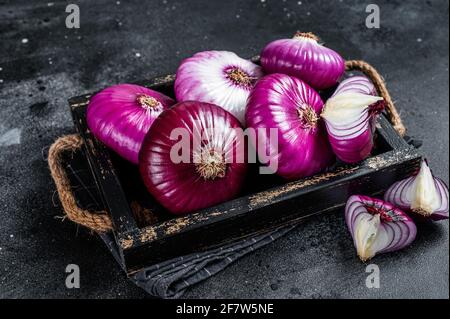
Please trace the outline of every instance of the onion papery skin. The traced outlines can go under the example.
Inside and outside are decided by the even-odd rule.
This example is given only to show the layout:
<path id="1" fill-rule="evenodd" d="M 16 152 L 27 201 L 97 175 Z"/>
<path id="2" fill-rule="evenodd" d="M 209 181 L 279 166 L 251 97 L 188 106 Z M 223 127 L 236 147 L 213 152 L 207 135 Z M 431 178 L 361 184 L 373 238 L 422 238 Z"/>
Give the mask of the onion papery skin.
<path id="1" fill-rule="evenodd" d="M 160 113 L 175 103 L 173 99 L 153 90 L 140 86 L 132 84 L 118 84 L 105 89 L 94 95 L 90 100 L 87 110 L 87 124 L 93 135 L 121 156 L 134 164 L 138 164 L 138 155 L 145 136 L 153 122 Z"/>
<path id="2" fill-rule="evenodd" d="M 179 103 L 173 107 L 165 111 L 156 119 L 145 138 L 140 155 L 139 169 L 144 182 L 148 190 L 166 209 L 175 214 L 185 214 L 209 207 L 231 199 L 238 195 L 245 178 L 247 169 L 247 148 L 245 139 L 242 134 L 236 134 L 237 130 L 242 130 L 240 123 L 232 114 L 213 104 L 193 101 Z M 221 175 L 207 178 L 199 173 L 199 161 L 194 162 L 195 155 L 208 150 L 215 151 L 226 159 L 226 165 Z M 171 151 L 181 139 L 175 135 L 172 140 L 171 134 L 174 129 L 180 129 L 188 133 L 189 143 L 188 161 L 176 163 L 171 158 Z M 213 134 L 207 134 L 202 143 L 195 143 L 208 129 L 214 129 Z"/>
<path id="3" fill-rule="evenodd" d="M 449 194 L 448 187 L 445 182 L 438 178 L 433 176 L 426 162 L 427 161 L 423 161 L 419 172 L 415 175 L 394 183 L 385 193 L 384 200 L 391 203 L 404 210 L 415 214 L 423 219 L 430 219 L 436 221 L 447 219 L 449 218 Z"/>
<path id="4" fill-rule="evenodd" d="M 277 163 L 276 173 L 289 181 L 313 175 L 323 170 L 335 162 L 335 157 L 328 142 L 325 129 L 319 115 L 323 107 L 323 103 L 318 93 L 300 79 L 284 74 L 272 74 L 264 77 L 257 83 L 249 98 L 246 113 L 247 126 L 255 131 L 255 136 L 250 135 L 250 140 L 257 151 L 260 159 L 265 158 L 269 159 L 265 163 Z M 316 119 L 315 123 L 310 125 L 300 118 L 300 114 L 304 114 L 306 110 L 312 111 L 311 115 Z M 270 141 L 270 128 L 277 129 L 278 147 Z"/>
<path id="5" fill-rule="evenodd" d="M 367 158 L 370 154 L 373 148 L 374 142 L 375 124 L 379 114 L 384 107 L 384 103 L 382 98 L 376 96 L 376 90 L 372 82 L 367 78 L 363 76 L 355 76 L 347 79 L 340 83 L 333 95 L 326 103 L 323 111 L 321 115 L 325 122 L 330 143 L 334 152 L 339 159 L 344 162 L 353 164 L 361 161 Z"/>
<path id="6" fill-rule="evenodd" d="M 178 102 L 193 100 L 215 104 L 232 113 L 244 126 L 245 110 L 247 99 L 256 81 L 263 76 L 262 68 L 248 60 L 241 58 L 232 52 L 224 51 L 205 51 L 197 53 L 193 56 L 184 60 L 178 68 L 174 87 L 176 98 Z M 237 76 L 233 79 L 230 75 L 233 70 L 237 72 L 241 77 Z"/>
<path id="7" fill-rule="evenodd" d="M 361 195 L 353 195 L 348 199 L 345 210 L 345 217 L 347 226 L 353 239 L 358 255 L 362 261 L 366 261 L 378 254 L 396 251 L 401 249 L 411 244 L 416 237 L 417 231 L 416 225 L 411 218 L 400 209 L 395 207 L 391 204 L 381 200 Z"/>
<path id="8" fill-rule="evenodd" d="M 260 60 L 264 70 L 267 73 L 282 73 L 294 76 L 304 81 L 315 89 L 320 90 L 333 87 L 345 72 L 345 60 L 336 52 L 318 43 L 318 39 L 308 33 L 299 33 L 291 39 L 284 39 L 276 40 L 270 43 L 262 50 Z"/>

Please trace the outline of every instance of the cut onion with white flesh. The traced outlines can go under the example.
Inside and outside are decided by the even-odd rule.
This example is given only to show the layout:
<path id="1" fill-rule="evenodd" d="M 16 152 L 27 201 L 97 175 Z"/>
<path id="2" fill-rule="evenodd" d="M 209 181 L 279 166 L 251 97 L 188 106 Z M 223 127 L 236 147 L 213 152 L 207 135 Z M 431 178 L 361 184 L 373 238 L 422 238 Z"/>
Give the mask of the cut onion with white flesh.
<path id="1" fill-rule="evenodd" d="M 373 136 L 375 129 L 375 122 L 379 114 L 384 108 L 383 98 L 376 96 L 376 90 L 372 82 L 367 78 L 363 76 L 356 76 L 347 79 L 340 83 L 333 95 L 326 103 L 323 111 L 321 115 L 325 122 L 328 133 L 330 143 L 334 152 L 339 159 L 347 163 L 356 163 L 368 157 L 373 147 Z"/>
<path id="2" fill-rule="evenodd" d="M 391 252 L 399 250 L 411 244 L 415 239 L 417 232 L 416 226 L 410 217 L 401 210 L 388 203 L 381 200 L 361 195 L 353 195 L 348 199 L 345 210 L 346 223 L 353 239 L 356 250 L 359 257 L 362 261 L 366 261 L 372 258 L 377 254 Z"/>
<path id="3" fill-rule="evenodd" d="M 406 211 L 412 212 L 426 218 L 434 220 L 441 220 L 449 218 L 449 193 L 447 185 L 441 179 L 434 177 L 425 159 L 421 164 L 419 172 L 415 175 L 395 183 L 387 190 L 384 196 L 384 200 L 389 202 Z"/>

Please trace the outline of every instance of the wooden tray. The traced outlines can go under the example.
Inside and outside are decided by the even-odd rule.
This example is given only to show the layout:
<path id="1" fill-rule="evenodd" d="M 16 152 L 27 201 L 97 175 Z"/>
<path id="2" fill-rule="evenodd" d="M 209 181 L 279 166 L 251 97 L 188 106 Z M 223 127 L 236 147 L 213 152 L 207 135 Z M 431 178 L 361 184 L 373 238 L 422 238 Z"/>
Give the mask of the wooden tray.
<path id="1" fill-rule="evenodd" d="M 409 175 L 418 169 L 421 157 L 418 151 L 399 136 L 385 116 L 380 116 L 377 126 L 376 146 L 372 157 L 356 165 L 337 165 L 333 170 L 311 177 L 288 183 L 273 175 L 258 175 L 256 164 L 251 166 L 250 172 L 241 197 L 197 212 L 186 216 L 176 217 L 165 211 L 151 196 L 146 190 L 140 178 L 137 167 L 120 158 L 108 149 L 91 134 L 86 124 L 86 108 L 92 93 L 68 99 L 76 129 L 84 140 L 84 151 L 97 186 L 97 191 L 100 196 L 104 206 L 110 214 L 115 228 L 114 233 L 127 273 L 131 274 L 149 265 L 174 257 L 211 248 L 226 243 L 271 230 L 277 227 L 303 221 L 318 214 L 340 212 L 351 194 L 379 195 L 394 182 Z M 173 97 L 173 88 L 174 76 L 171 75 L 138 83 Z M 147 212 L 151 222 L 138 220 L 133 217 L 136 210 Z"/>

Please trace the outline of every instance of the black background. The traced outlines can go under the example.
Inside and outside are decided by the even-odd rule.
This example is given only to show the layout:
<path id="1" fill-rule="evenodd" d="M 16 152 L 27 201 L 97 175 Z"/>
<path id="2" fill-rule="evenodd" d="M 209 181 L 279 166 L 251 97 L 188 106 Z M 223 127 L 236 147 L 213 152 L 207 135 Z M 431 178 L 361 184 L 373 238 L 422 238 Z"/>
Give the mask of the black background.
<path id="1" fill-rule="evenodd" d="M 54 217 L 62 214 L 43 154 L 58 136 L 74 132 L 65 99 L 117 83 L 134 81 L 174 72 L 182 59 L 202 50 L 220 49 L 233 51 L 243 57 L 254 56 L 269 41 L 290 36 L 297 30 L 315 32 L 329 46 L 341 53 L 347 59 L 364 59 L 376 66 L 385 78 L 410 134 L 424 141 L 423 150 L 436 174 L 448 182 L 449 126 L 448 49 L 448 1 L 377 1 L 381 11 L 381 29 L 367 29 L 365 7 L 373 1 L 277 1 L 273 0 L 235 1 L 70 1 L 79 5 L 81 13 L 81 29 L 65 28 L 65 1 L 5 1 L 0 1 L 0 297 L 26 297 L 43 298 L 66 297 L 146 297 L 145 293 L 128 281 L 101 242 L 87 231 Z M 448 221 L 420 226 L 417 240 L 410 248 L 374 259 L 381 272 L 381 289 L 368 289 L 365 285 L 365 266 L 357 259 L 342 217 L 337 215 L 319 217 L 280 240 L 234 264 L 223 272 L 190 290 L 185 297 L 316 298 L 354 297 L 362 298 L 449 297 Z M 81 289 L 68 290 L 65 286 L 65 268 L 71 262 L 81 267 Z"/>

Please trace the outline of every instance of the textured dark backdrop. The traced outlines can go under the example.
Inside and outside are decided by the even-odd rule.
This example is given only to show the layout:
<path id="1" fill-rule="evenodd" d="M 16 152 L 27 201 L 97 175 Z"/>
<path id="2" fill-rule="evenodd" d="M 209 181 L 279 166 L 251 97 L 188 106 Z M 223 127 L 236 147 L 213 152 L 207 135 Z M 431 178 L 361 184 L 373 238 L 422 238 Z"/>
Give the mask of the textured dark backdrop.
<path id="1" fill-rule="evenodd" d="M 0 2 L 0 297 L 145 297 L 144 293 L 129 282 L 98 239 L 73 224 L 55 218 L 62 210 L 51 201 L 55 189 L 41 152 L 59 136 L 73 131 L 66 101 L 68 97 L 92 91 L 111 84 L 142 79 L 174 72 L 181 59 L 201 50 L 216 49 L 231 50 L 244 57 L 255 55 L 270 40 L 291 36 L 296 29 L 318 33 L 327 45 L 342 53 L 345 58 L 364 59 L 375 65 L 385 77 L 411 135 L 424 140 L 423 150 L 427 155 L 436 174 L 448 182 L 449 131 L 448 44 L 448 1 L 377 1 L 381 10 L 381 29 L 371 31 L 365 27 L 365 6 L 374 1 L 276 1 L 272 0 L 236 1 L 69 1 L 80 5 L 81 29 L 65 29 L 65 2 L 17 0 Z M 319 217 L 275 243 L 241 260 L 213 278 L 193 288 L 186 297 L 262 297 L 266 298 L 355 297 L 449 297 L 448 222 L 422 226 L 413 247 L 397 253 L 377 257 L 374 261 L 381 269 L 381 289 L 370 290 L 365 287 L 365 265 L 357 260 L 341 214 Z M 81 267 L 81 289 L 65 289 L 65 266 L 74 262 Z"/>

